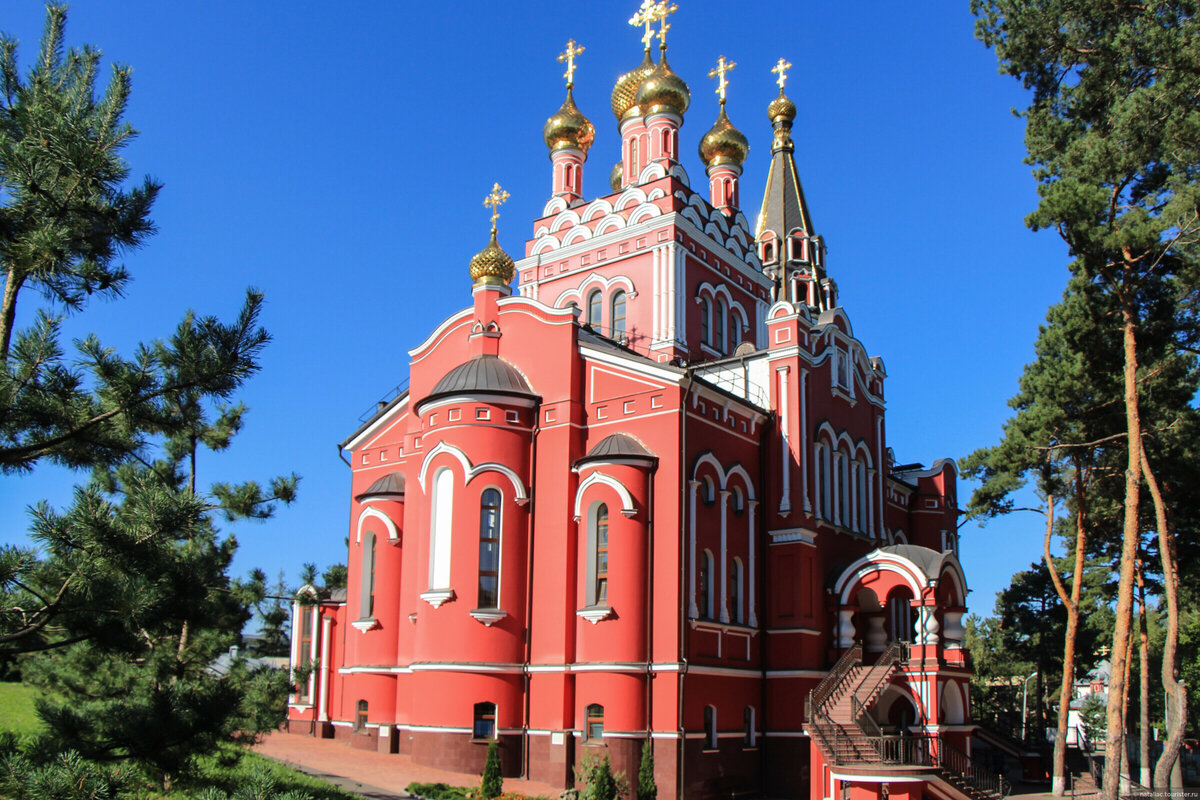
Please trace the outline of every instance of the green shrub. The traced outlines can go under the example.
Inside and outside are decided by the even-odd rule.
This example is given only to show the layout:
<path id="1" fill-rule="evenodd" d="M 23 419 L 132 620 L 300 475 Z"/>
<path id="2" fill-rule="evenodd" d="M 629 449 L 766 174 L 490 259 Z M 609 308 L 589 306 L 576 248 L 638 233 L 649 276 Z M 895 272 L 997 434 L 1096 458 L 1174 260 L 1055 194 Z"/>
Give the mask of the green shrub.
<path id="1" fill-rule="evenodd" d="M 642 745 L 641 756 L 638 773 L 637 800 L 657 800 L 657 788 L 654 775 L 654 766 L 653 743 L 651 739 L 647 739 Z"/>
<path id="2" fill-rule="evenodd" d="M 503 780 L 501 772 L 498 743 L 494 739 L 489 743 L 484 770 L 482 776 L 481 793 L 484 800 L 493 800 L 501 795 L 503 791 Z"/>

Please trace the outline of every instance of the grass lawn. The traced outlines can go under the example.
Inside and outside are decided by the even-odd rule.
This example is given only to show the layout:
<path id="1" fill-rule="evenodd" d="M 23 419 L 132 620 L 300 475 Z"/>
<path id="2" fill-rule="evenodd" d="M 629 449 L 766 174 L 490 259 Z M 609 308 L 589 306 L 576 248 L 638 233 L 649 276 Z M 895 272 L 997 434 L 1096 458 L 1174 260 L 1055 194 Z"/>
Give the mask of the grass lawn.
<path id="1" fill-rule="evenodd" d="M 39 693 L 33 688 L 20 683 L 8 682 L 0 682 L 0 731 L 10 731 L 21 735 L 37 733 L 42 726 L 34 711 L 34 701 Z"/>

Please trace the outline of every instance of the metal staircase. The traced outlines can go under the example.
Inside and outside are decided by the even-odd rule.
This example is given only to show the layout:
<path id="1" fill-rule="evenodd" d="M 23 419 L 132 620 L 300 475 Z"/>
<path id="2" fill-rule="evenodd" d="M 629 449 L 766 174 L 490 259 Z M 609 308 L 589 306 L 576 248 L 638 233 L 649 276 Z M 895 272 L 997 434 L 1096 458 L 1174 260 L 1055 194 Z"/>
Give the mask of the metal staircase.
<path id="1" fill-rule="evenodd" d="M 861 645 L 857 643 L 846 651 L 823 680 L 810 694 L 806 704 L 806 717 L 809 732 L 829 764 L 846 767 L 871 767 L 876 772 L 882 769 L 911 772 L 913 768 L 920 768 L 970 800 L 1001 800 L 1011 789 L 1004 778 L 972 762 L 971 757 L 938 735 L 884 734 L 869 712 L 902 664 L 908 661 L 908 644 L 894 641 L 874 665 L 863 666 Z"/>

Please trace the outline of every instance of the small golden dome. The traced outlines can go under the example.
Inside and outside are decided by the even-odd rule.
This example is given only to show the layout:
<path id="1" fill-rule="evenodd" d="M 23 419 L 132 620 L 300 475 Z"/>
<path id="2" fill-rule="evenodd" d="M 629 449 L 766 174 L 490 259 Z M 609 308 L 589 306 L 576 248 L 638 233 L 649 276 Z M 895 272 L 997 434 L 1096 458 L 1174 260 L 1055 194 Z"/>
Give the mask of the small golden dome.
<path id="1" fill-rule="evenodd" d="M 618 192 L 622 189 L 623 179 L 623 164 L 619 160 L 614 166 L 610 173 L 610 184 L 614 192 Z"/>
<path id="2" fill-rule="evenodd" d="M 512 281 L 515 271 L 514 260 L 500 248 L 497 241 L 495 228 L 493 227 L 488 245 L 471 259 L 469 267 L 470 276 L 476 285 L 502 285 L 506 286 Z"/>
<path id="3" fill-rule="evenodd" d="M 670 68 L 664 51 L 659 63 L 651 74 L 643 80 L 637 91 L 636 103 L 643 114 L 666 112 L 674 113 L 682 117 L 690 104 L 690 91 L 686 83 Z"/>
<path id="4" fill-rule="evenodd" d="M 642 62 L 639 66 L 619 77 L 612 91 L 611 100 L 611 107 L 614 115 L 619 122 L 623 120 L 627 114 L 635 108 L 637 91 L 640 84 L 654 71 L 655 65 L 647 48 Z"/>
<path id="5" fill-rule="evenodd" d="M 722 102 L 719 115 L 715 123 L 702 139 L 699 145 L 699 156 L 708 168 L 728 164 L 740 167 L 746 159 L 749 149 L 748 140 L 729 120 Z"/>
<path id="6" fill-rule="evenodd" d="M 581 150 L 585 155 L 594 141 L 595 135 L 594 125 L 578 110 L 573 98 L 573 91 L 568 87 L 567 97 L 559 111 L 548 119 L 543 130 L 544 139 L 551 152 L 571 148 Z"/>
<path id="7" fill-rule="evenodd" d="M 779 96 L 772 101 L 768 107 L 768 115 L 772 122 L 776 123 L 785 121 L 790 124 L 794 119 L 797 113 L 795 104 L 790 99 L 785 96 L 781 90 Z"/>

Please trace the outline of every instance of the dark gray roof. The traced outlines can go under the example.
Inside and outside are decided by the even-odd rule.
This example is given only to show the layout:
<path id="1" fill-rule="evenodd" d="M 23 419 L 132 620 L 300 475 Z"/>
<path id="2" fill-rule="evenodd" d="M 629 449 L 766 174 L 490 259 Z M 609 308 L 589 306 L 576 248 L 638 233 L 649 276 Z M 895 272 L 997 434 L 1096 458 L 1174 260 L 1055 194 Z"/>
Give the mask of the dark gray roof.
<path id="1" fill-rule="evenodd" d="M 655 459 L 654 454 L 632 436 L 621 433 L 615 433 L 606 437 L 590 449 L 583 460 L 615 459 L 626 458 Z"/>
<path id="2" fill-rule="evenodd" d="M 788 148 L 773 151 L 762 206 L 755 232 L 756 239 L 766 230 L 772 230 L 782 238 L 786 238 L 792 230 L 798 228 L 808 235 L 814 234 L 813 225 L 798 174 L 792 150 Z"/>
<path id="3" fill-rule="evenodd" d="M 360 502 L 366 498 L 389 499 L 403 499 L 405 492 L 405 476 L 400 472 L 391 472 L 375 481 L 363 492 L 355 496 L 355 500 Z"/>
<path id="4" fill-rule="evenodd" d="M 473 358 L 448 372 L 435 386 L 432 392 L 422 400 L 421 405 L 439 397 L 461 394 L 491 394 L 538 398 L 518 371 L 509 364 L 496 356 L 482 355 Z"/>
<path id="5" fill-rule="evenodd" d="M 342 603 L 346 602 L 348 594 L 346 588 L 338 588 L 340 589 L 335 589 L 330 592 L 329 601 L 336 603 Z"/>
<path id="6" fill-rule="evenodd" d="M 905 558 L 918 566 L 929 579 L 936 580 L 940 575 L 944 564 L 949 560 L 954 560 L 953 554 L 948 552 L 943 553 L 919 545 L 903 544 L 901 545 L 891 545 L 879 548 L 881 552 L 894 554 Z"/>

